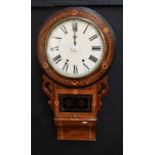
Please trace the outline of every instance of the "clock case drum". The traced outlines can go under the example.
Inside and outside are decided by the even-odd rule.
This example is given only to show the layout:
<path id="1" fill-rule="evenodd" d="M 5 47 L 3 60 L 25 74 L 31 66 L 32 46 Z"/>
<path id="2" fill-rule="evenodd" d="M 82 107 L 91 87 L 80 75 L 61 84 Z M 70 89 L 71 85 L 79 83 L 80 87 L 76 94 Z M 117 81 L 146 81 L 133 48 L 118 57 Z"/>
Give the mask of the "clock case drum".
<path id="1" fill-rule="evenodd" d="M 102 104 L 101 101 L 102 97 L 106 96 L 109 90 L 109 86 L 107 80 L 108 79 L 107 72 L 111 64 L 114 55 L 115 45 L 114 33 L 113 32 L 107 21 L 96 12 L 90 9 L 83 7 L 70 7 L 57 12 L 48 19 L 43 26 L 39 34 L 38 41 L 38 57 L 39 61 L 44 73 L 43 78 L 42 90 L 45 95 L 49 97 L 49 102 L 50 107 L 54 114 L 54 120 L 57 130 L 57 140 L 75 140 L 96 141 L 96 133 L 97 115 L 100 110 Z M 71 78 L 60 75 L 50 64 L 47 58 L 46 51 L 46 43 L 50 32 L 57 24 L 66 19 L 70 19 L 75 18 L 82 19 L 86 20 L 92 23 L 96 26 L 104 38 L 105 42 L 105 53 L 101 63 L 95 71 L 88 75 L 83 77 L 77 78 Z"/>

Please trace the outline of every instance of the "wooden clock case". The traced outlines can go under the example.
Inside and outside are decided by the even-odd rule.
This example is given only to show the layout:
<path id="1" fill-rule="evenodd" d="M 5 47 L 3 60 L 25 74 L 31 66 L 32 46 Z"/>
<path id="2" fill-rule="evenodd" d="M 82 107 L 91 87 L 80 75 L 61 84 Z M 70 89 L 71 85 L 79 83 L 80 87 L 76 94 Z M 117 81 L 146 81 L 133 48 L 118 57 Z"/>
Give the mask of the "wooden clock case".
<path id="1" fill-rule="evenodd" d="M 81 7 L 74 7 L 70 8 L 67 8 L 60 11 L 51 16 L 43 26 L 40 32 L 38 40 L 38 58 L 44 73 L 43 78 L 42 90 L 45 95 L 49 97 L 49 104 L 51 109 L 54 113 L 54 120 L 57 130 L 57 140 L 77 140 L 96 141 L 96 131 L 97 115 L 101 107 L 101 98 L 107 95 L 109 88 L 107 81 L 107 77 L 106 73 L 109 68 L 113 58 L 114 54 L 115 45 L 114 36 L 113 32 L 106 20 L 94 11 L 87 8 Z M 85 77 L 80 78 L 76 79 L 64 77 L 56 72 L 49 63 L 46 56 L 46 41 L 48 38 L 50 31 L 59 23 L 64 20 L 71 18 L 82 18 L 91 21 L 99 30 L 104 38 L 106 47 L 105 52 L 104 58 L 103 58 L 102 62 L 96 71 Z M 63 111 L 61 108 L 62 104 L 60 98 L 61 95 L 66 96 L 70 96 L 75 98 L 81 96 L 90 96 L 91 98 L 89 110 L 81 111 Z"/>

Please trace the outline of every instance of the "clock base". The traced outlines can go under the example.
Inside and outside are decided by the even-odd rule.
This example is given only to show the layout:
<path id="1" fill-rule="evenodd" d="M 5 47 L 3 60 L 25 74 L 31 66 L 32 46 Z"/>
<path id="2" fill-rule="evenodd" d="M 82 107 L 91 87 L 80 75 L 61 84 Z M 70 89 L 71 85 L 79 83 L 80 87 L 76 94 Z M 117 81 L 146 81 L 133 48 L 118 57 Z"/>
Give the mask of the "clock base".
<path id="1" fill-rule="evenodd" d="M 94 126 L 83 126 L 85 127 L 79 126 L 57 126 L 57 140 L 66 140 L 81 141 L 96 141 L 96 127 Z"/>

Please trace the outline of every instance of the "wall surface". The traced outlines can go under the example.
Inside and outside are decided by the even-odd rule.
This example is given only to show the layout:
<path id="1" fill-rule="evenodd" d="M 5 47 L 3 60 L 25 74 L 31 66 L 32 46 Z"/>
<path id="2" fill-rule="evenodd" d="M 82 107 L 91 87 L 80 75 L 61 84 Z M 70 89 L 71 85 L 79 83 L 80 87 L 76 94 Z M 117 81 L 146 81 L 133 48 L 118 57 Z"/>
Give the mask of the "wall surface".
<path id="1" fill-rule="evenodd" d="M 123 9 L 121 0 L 113 1 L 108 1 L 112 3 L 107 4 L 108 0 L 105 1 L 97 0 L 95 6 L 95 2 L 86 0 L 71 3 L 71 1 L 64 1 L 64 3 L 60 3 L 63 1 L 48 1 L 50 0 L 41 1 L 34 0 L 32 3 L 32 59 L 31 66 L 32 76 L 31 80 L 32 96 L 32 155 L 123 155 L 123 46 Z M 37 59 L 37 39 L 40 28 L 47 18 L 56 11 L 63 8 L 72 5 L 78 5 L 88 7 L 95 10 L 103 16 L 110 24 L 114 31 L 116 39 L 116 52 L 114 60 L 112 65 L 108 73 L 109 77 L 110 93 L 103 99 L 103 106 L 98 116 L 97 131 L 97 142 L 85 142 L 63 141 L 56 141 L 56 131 L 53 120 L 53 115 L 49 108 L 48 103 L 47 105 L 48 98 L 42 94 L 41 89 L 42 80 L 41 77 L 42 73 Z"/>

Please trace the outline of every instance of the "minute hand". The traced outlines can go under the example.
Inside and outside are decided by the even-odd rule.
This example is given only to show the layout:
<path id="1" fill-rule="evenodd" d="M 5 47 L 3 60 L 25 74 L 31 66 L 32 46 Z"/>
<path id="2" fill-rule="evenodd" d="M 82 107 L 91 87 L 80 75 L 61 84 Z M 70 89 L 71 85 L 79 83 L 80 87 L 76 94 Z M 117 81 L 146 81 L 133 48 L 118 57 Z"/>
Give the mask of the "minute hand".
<path id="1" fill-rule="evenodd" d="M 74 44 L 76 47 L 76 41 L 77 35 L 76 37 L 77 27 L 77 23 L 73 23 L 72 26 L 72 27 L 74 34 L 73 36 L 74 40 Z"/>

